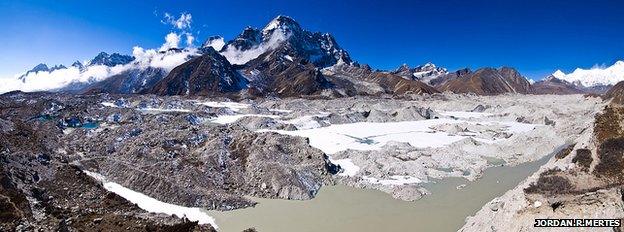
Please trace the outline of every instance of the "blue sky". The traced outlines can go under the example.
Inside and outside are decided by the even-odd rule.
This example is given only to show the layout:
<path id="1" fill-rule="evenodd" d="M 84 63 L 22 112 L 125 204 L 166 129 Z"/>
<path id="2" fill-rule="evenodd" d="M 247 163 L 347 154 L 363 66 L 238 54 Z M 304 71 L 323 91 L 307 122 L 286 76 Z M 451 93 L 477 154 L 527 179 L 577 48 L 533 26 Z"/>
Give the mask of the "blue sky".
<path id="1" fill-rule="evenodd" d="M 221 35 L 227 39 L 233 38 L 246 26 L 262 27 L 275 16 L 280 14 L 292 16 L 307 30 L 328 32 L 334 35 L 340 45 L 348 51 L 354 59 L 380 69 L 392 69 L 403 63 L 414 65 L 430 62 L 450 69 L 509 66 L 518 68 L 524 75 L 537 80 L 559 68 L 567 72 L 577 67 L 588 68 L 596 64 L 610 64 L 624 58 L 624 1 L 390 1 L 243 1 L 67 1 L 7 1 L 0 1 L 0 26 L 3 30 L 0 40 L 0 77 L 9 77 L 41 63 L 70 65 L 74 60 L 87 60 L 101 51 L 131 54 L 132 47 L 158 48 L 164 41 L 163 37 L 174 29 L 160 22 L 164 13 L 168 12 L 177 16 L 183 12 L 192 13 L 192 29 L 198 44 L 211 35 Z"/>

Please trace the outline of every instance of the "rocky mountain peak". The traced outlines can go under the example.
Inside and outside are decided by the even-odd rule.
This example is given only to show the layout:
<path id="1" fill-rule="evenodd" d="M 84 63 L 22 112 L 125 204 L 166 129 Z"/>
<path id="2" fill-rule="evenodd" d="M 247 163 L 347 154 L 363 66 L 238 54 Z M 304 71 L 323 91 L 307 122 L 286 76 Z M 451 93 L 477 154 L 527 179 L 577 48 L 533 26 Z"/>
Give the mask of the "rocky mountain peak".
<path id="1" fill-rule="evenodd" d="M 67 68 L 63 65 L 56 65 L 52 67 L 50 67 L 46 64 L 42 63 L 40 63 L 19 77 L 20 80 L 24 81 L 26 76 L 27 76 L 31 73 L 44 72 L 50 72 L 61 69 L 65 69 Z"/>
<path id="2" fill-rule="evenodd" d="M 266 35 L 270 33 L 271 33 L 277 29 L 278 30 L 285 34 L 296 33 L 301 32 L 302 30 L 301 26 L 295 20 L 290 17 L 282 15 L 279 15 L 268 23 L 263 29 L 262 32 Z"/>
<path id="3" fill-rule="evenodd" d="M 395 70 L 395 72 L 399 72 L 408 71 L 410 70 L 410 66 L 408 64 L 404 63 L 400 66 L 400 67 Z"/>
<path id="4" fill-rule="evenodd" d="M 241 51 L 249 50 L 260 45 L 263 40 L 262 34 L 260 30 L 248 26 L 233 40 L 228 41 L 223 48 L 231 47 Z"/>
<path id="5" fill-rule="evenodd" d="M 436 65 L 430 62 L 425 63 L 427 64 L 422 65 L 423 68 L 436 68 Z"/>
<path id="6" fill-rule="evenodd" d="M 283 60 L 282 57 L 289 57 L 285 60 L 305 60 L 321 68 L 330 66 L 340 62 L 345 63 L 352 63 L 348 53 L 340 47 L 333 36 L 327 33 L 313 32 L 305 30 L 293 19 L 287 16 L 280 15 L 273 19 L 261 30 L 249 27 L 246 28 L 236 39 L 228 41 L 221 51 L 233 64 L 243 64 L 260 57 L 264 60 Z"/>
<path id="7" fill-rule="evenodd" d="M 76 61 L 70 66 L 81 69 L 85 66 L 79 61 Z"/>
<path id="8" fill-rule="evenodd" d="M 118 53 L 115 53 L 109 54 L 105 52 L 101 52 L 89 62 L 89 65 L 103 65 L 111 67 L 118 65 L 122 65 L 127 64 L 133 61 L 134 57 L 127 55 L 122 55 Z"/>
<path id="9" fill-rule="evenodd" d="M 419 80 L 429 84 L 429 80 L 434 79 L 440 76 L 448 73 L 447 69 L 443 68 L 436 67 L 436 65 L 432 63 L 428 62 L 428 63 L 418 66 L 414 68 L 410 68 L 408 64 L 403 64 L 398 68 L 390 73 L 395 74 L 409 80 Z"/>
<path id="10" fill-rule="evenodd" d="M 47 65 L 43 63 L 41 63 L 37 65 L 27 72 L 35 72 L 44 71 L 48 71 L 49 69 Z"/>

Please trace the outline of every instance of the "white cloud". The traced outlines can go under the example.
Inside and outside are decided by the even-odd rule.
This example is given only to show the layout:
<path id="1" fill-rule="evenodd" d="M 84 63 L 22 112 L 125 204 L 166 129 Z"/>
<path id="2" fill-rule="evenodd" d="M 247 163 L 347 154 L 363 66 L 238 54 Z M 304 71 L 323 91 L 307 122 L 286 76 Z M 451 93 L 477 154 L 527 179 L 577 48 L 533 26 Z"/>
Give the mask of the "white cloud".
<path id="1" fill-rule="evenodd" d="M 188 47 L 192 47 L 193 45 L 193 44 L 195 37 L 190 33 L 185 33 L 186 39 L 186 43 Z"/>
<path id="2" fill-rule="evenodd" d="M 223 38 L 222 37 L 218 37 L 220 38 L 214 39 L 206 43 L 202 46 L 208 47 L 207 46 L 213 47 L 216 51 L 220 51 L 223 47 L 224 45 L 225 47 L 225 42 Z"/>
<path id="3" fill-rule="evenodd" d="M 132 54 L 135 58 L 133 62 L 123 65 L 118 65 L 114 67 L 109 67 L 102 65 L 94 65 L 86 66 L 83 70 L 70 66 L 65 69 L 56 70 L 51 72 L 42 72 L 30 73 L 24 77 L 23 81 L 18 78 L 25 73 L 19 74 L 12 78 L 3 78 L 0 87 L 0 93 L 18 90 L 29 92 L 34 91 L 41 91 L 59 89 L 67 86 L 73 83 L 91 83 L 103 80 L 109 77 L 131 69 L 144 69 L 149 67 L 162 68 L 168 72 L 177 66 L 185 62 L 191 57 L 199 55 L 197 49 L 192 46 L 196 36 L 186 30 L 191 29 L 192 15 L 188 13 L 183 13 L 177 18 L 168 13 L 165 13 L 161 23 L 172 25 L 174 30 L 178 29 L 183 31 L 171 32 L 165 36 L 165 42 L 159 49 L 145 49 L 139 46 L 134 46 Z M 180 44 L 183 39 L 187 48 L 180 51 L 168 51 L 173 48 L 180 48 Z"/>
<path id="4" fill-rule="evenodd" d="M 170 14 L 165 12 L 164 17 L 161 21 L 161 23 L 165 24 L 169 24 L 180 30 L 184 30 L 192 28 L 191 27 L 192 19 L 192 15 L 189 13 L 182 13 L 179 18 L 176 18 Z"/>
<path id="5" fill-rule="evenodd" d="M 290 35 L 285 35 L 282 33 L 273 33 L 268 41 L 264 42 L 257 46 L 253 48 L 246 50 L 240 50 L 230 45 L 220 54 L 225 56 L 230 63 L 235 64 L 242 64 L 246 63 L 251 60 L 256 58 L 260 55 L 269 50 L 277 47 L 280 43 L 286 39 Z"/>
<path id="6" fill-rule="evenodd" d="M 144 69 L 148 67 L 163 68 L 168 72 L 177 66 L 187 61 L 190 57 L 199 55 L 197 49 L 191 48 L 186 49 L 180 52 L 172 51 L 157 51 L 153 49 L 145 49 L 136 45 L 133 49 L 133 55 L 136 60 L 132 63 L 135 67 Z"/>
<path id="7" fill-rule="evenodd" d="M 170 33 L 165 36 L 165 42 L 161 47 L 159 50 L 162 51 L 166 51 L 172 48 L 178 48 L 178 47 L 180 40 L 180 36 L 177 34 L 173 32 Z"/>
<path id="8" fill-rule="evenodd" d="M 73 83 L 83 83 L 103 80 L 110 76 L 118 74 L 125 69 L 122 64 L 114 67 L 109 67 L 102 65 L 94 65 L 87 67 L 83 70 L 71 66 L 65 69 L 61 69 L 50 72 L 43 71 L 34 73 L 30 73 L 24 77 L 23 81 L 16 78 L 3 80 L 4 84 L 0 86 L 0 93 L 16 90 L 26 91 L 26 92 L 47 90 L 51 90 L 61 88 Z"/>
<path id="9" fill-rule="evenodd" d="M 103 65 L 90 65 L 81 70 L 75 67 L 71 66 L 65 69 L 61 69 L 50 72 L 43 71 L 29 74 L 25 76 L 23 81 L 17 78 L 24 74 L 19 74 L 11 78 L 3 78 L 0 87 L 0 93 L 3 93 L 15 90 L 19 90 L 27 92 L 59 89 L 67 86 L 73 83 L 91 83 L 104 80 L 104 79 L 131 69 L 145 69 L 149 67 L 162 68 L 168 72 L 177 66 L 185 62 L 191 57 L 199 55 L 198 50 L 192 47 L 187 48 L 181 51 L 168 51 L 168 48 L 177 48 L 180 41 L 180 35 L 173 33 L 169 33 L 165 38 L 165 43 L 158 50 L 154 49 L 145 49 L 138 46 L 134 46 L 132 54 L 136 59 L 128 64 L 111 67 Z M 187 36 L 187 42 L 190 37 Z"/>

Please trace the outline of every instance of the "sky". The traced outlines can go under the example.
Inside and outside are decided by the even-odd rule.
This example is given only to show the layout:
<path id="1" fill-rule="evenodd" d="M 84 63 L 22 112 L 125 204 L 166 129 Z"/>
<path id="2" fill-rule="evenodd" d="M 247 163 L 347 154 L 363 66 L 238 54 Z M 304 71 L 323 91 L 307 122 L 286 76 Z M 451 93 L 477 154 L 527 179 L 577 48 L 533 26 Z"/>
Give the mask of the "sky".
<path id="1" fill-rule="evenodd" d="M 465 67 L 472 68 L 509 66 L 517 68 L 523 75 L 533 79 L 540 79 L 558 69 L 568 73 L 578 67 L 587 68 L 597 65 L 609 65 L 624 58 L 624 1 L 535 1 L 531 0 L 519 1 L 394 1 L 390 0 L 376 1 L 351 0 L 339 1 L 171 1 L 160 0 L 150 1 L 74 1 L 70 0 L 62 1 L 0 0 L 0 47 L 0 78 L 12 77 L 27 70 L 40 63 L 69 65 L 77 60 L 89 60 L 101 51 L 132 54 L 132 47 L 159 48 L 164 42 L 164 38 L 168 33 L 181 30 L 166 22 L 165 12 L 177 18 L 183 13 L 192 15 L 190 26 L 182 30 L 195 36 L 194 45 L 198 46 L 210 35 L 221 35 L 227 40 L 233 38 L 247 26 L 261 28 L 278 14 L 291 16 L 307 30 L 332 33 L 341 47 L 348 51 L 353 59 L 379 69 L 393 69 L 404 63 L 414 66 L 430 62 L 453 71 Z"/>

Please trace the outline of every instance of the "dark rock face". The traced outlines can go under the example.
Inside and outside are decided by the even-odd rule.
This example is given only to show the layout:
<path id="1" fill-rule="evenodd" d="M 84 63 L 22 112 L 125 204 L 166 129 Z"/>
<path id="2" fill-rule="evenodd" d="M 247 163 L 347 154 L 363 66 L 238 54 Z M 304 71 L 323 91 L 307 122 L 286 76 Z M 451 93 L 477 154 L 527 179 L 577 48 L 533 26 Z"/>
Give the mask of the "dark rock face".
<path id="1" fill-rule="evenodd" d="M 608 90 L 605 94 L 604 97 L 607 99 L 611 99 L 612 103 L 621 105 L 624 104 L 624 81 L 620 82 L 619 82 Z"/>
<path id="2" fill-rule="evenodd" d="M 89 65 L 104 65 L 110 67 L 127 64 L 133 61 L 134 57 L 126 55 L 122 55 L 118 53 L 115 53 L 109 54 L 105 52 L 101 52 L 89 62 Z"/>
<path id="3" fill-rule="evenodd" d="M 391 94 L 397 95 L 408 94 L 430 94 L 439 92 L 435 89 L 417 80 L 408 80 L 393 74 L 382 72 L 374 71 L 367 66 L 351 65 L 336 65 L 329 70 L 325 74 L 335 87 L 338 90 L 349 96 L 358 95 L 368 95 Z"/>
<path id="4" fill-rule="evenodd" d="M 456 71 L 441 75 L 436 78 L 429 81 L 429 84 L 437 88 L 445 84 L 449 81 L 464 77 L 472 73 L 471 69 L 465 68 Z"/>
<path id="5" fill-rule="evenodd" d="M 248 50 L 261 44 L 271 41 L 271 37 L 278 36 L 284 39 L 276 46 L 280 52 L 279 56 L 270 56 L 273 58 L 280 58 L 288 56 L 295 60 L 304 59 L 318 67 L 326 67 L 335 64 L 339 61 L 350 63 L 352 62 L 347 52 L 341 48 L 330 34 L 324 33 L 304 31 L 299 24 L 291 18 L 286 16 L 279 16 L 274 19 L 262 30 L 252 28 L 248 27 L 235 39 L 227 43 L 223 48 L 224 51 L 230 47 L 243 51 Z M 260 62 L 262 58 L 258 57 L 255 63 Z"/>
<path id="6" fill-rule="evenodd" d="M 219 54 L 211 48 L 207 48 L 203 55 L 192 59 L 175 68 L 163 79 L 159 81 L 155 85 L 150 92 L 162 95 L 217 95 L 222 93 L 235 92 L 239 91 L 247 87 L 247 80 L 238 73 L 230 64 L 225 57 Z"/>
<path id="7" fill-rule="evenodd" d="M 329 81 L 322 74 L 315 65 L 304 59 L 292 60 L 285 59 L 283 54 L 286 47 L 281 47 L 263 54 L 246 64 L 244 69 L 240 71 L 248 80 L 256 93 L 262 95 L 275 95 L 285 97 L 297 97 L 297 96 L 318 94 L 325 89 L 331 88 Z"/>
<path id="8" fill-rule="evenodd" d="M 251 49 L 256 46 L 260 45 L 260 43 L 265 39 L 263 39 L 261 31 L 255 28 L 247 27 L 233 40 L 228 41 L 228 43 L 222 48 L 224 49 L 230 46 L 236 49 L 241 50 L 247 50 Z"/>
<path id="9" fill-rule="evenodd" d="M 552 76 L 551 76 L 543 80 L 537 82 L 532 85 L 535 94 L 578 94 L 585 92 L 580 88 L 575 85 L 564 80 L 561 80 Z"/>
<path id="10" fill-rule="evenodd" d="M 99 82 L 97 82 L 87 87 L 83 92 L 92 93 L 107 93 L 118 94 L 141 93 L 149 92 L 157 83 L 167 75 L 167 73 L 164 69 L 158 68 L 148 67 L 144 69 L 132 69 L 128 70 Z"/>
<path id="11" fill-rule="evenodd" d="M 480 95 L 494 95 L 506 93 L 516 93 L 527 94 L 533 92 L 530 83 L 513 68 L 504 67 L 499 69 L 489 68 L 483 68 L 459 78 L 454 79 L 447 82 L 438 88 L 442 91 L 450 91 L 456 93 L 474 93 Z"/>

